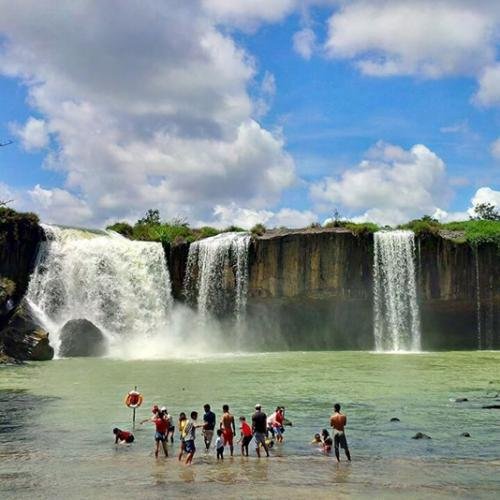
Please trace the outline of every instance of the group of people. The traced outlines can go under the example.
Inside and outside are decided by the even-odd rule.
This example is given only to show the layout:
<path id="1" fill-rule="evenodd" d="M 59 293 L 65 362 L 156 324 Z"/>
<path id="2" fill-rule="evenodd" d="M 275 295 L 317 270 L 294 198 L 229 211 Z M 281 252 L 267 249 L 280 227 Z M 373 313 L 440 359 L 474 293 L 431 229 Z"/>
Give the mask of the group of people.
<path id="1" fill-rule="evenodd" d="M 232 457 L 234 453 L 234 440 L 237 433 L 235 419 L 226 403 L 222 408 L 223 413 L 217 429 L 217 419 L 209 404 L 204 404 L 203 423 L 198 423 L 198 411 L 192 411 L 189 419 L 184 412 L 180 413 L 178 420 L 178 430 L 180 442 L 178 457 L 180 462 L 186 454 L 185 463 L 191 465 L 196 449 L 195 442 L 197 429 L 201 429 L 205 450 L 209 451 L 215 434 L 216 436 L 215 445 L 217 460 L 224 460 L 224 451 L 227 446 Z M 251 425 L 243 415 L 238 418 L 239 424 L 240 438 L 237 443 L 241 445 L 241 455 L 248 456 L 250 442 L 254 439 L 256 454 L 260 458 L 262 449 L 269 457 L 269 448 L 273 446 L 275 440 L 279 443 L 283 442 L 283 434 L 285 430 L 285 425 L 293 425 L 285 417 L 285 408 L 279 405 L 269 417 L 262 410 L 262 406 L 258 403 L 251 418 Z M 340 446 L 344 449 L 347 459 L 351 459 L 345 435 L 346 416 L 340 411 L 340 404 L 335 404 L 334 412 L 330 419 L 330 424 L 333 429 L 333 440 L 326 429 L 315 435 L 313 442 L 321 445 L 325 453 L 330 453 L 333 445 L 337 461 L 340 461 Z M 159 407 L 155 404 L 152 409 L 152 416 L 140 422 L 141 425 L 147 422 L 155 424 L 155 457 L 159 457 L 160 447 L 167 458 L 169 454 L 167 444 L 169 440 L 173 444 L 175 429 L 174 422 L 166 407 Z M 132 433 L 114 427 L 115 443 L 131 443 L 135 440 Z"/>

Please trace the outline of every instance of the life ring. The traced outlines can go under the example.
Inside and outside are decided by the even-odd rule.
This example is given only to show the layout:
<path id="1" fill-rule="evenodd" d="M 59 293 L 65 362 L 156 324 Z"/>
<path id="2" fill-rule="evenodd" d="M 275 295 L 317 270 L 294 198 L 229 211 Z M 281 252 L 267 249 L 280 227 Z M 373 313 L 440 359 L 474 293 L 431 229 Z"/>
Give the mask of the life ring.
<path id="1" fill-rule="evenodd" d="M 127 395 L 125 399 L 125 405 L 130 408 L 136 408 L 140 407 L 143 402 L 143 398 L 142 394 L 134 390 L 131 390 Z"/>

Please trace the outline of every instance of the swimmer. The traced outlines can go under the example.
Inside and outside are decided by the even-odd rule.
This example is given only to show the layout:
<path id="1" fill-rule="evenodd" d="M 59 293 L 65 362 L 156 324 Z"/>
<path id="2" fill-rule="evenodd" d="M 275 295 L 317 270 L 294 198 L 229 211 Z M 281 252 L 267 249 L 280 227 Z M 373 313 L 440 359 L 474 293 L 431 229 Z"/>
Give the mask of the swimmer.
<path id="1" fill-rule="evenodd" d="M 318 433 L 316 433 L 313 438 L 313 439 L 310 444 L 316 444 L 323 445 L 322 438 L 321 440 L 321 435 Z"/>

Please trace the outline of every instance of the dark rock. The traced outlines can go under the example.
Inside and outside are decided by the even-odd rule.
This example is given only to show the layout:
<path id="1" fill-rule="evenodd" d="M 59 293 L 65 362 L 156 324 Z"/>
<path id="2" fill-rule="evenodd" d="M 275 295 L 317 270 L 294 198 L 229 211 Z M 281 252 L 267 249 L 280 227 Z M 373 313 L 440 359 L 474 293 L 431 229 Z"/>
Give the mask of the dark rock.
<path id="1" fill-rule="evenodd" d="M 458 398 L 454 401 L 458 403 L 464 402 L 468 402 L 468 399 L 466 398 Z"/>
<path id="2" fill-rule="evenodd" d="M 7 356 L 20 361 L 44 361 L 52 359 L 54 355 L 54 351 L 49 342 L 49 334 L 41 326 L 30 306 L 24 299 L 13 313 L 5 329 L 1 332 L 1 336 L 3 343 L 3 353 Z"/>
<path id="3" fill-rule="evenodd" d="M 431 437 L 421 432 L 417 432 L 412 438 L 413 439 L 431 439 Z"/>
<path id="4" fill-rule="evenodd" d="M 461 435 L 461 437 L 471 437 L 470 433 L 466 432 L 463 432 Z"/>
<path id="5" fill-rule="evenodd" d="M 60 340 L 59 355 L 62 357 L 87 357 L 91 356 L 96 357 L 106 354 L 107 350 L 107 341 L 101 330 L 88 320 L 84 319 L 74 319 L 67 322 L 63 327 L 60 334 Z"/>
<path id="6" fill-rule="evenodd" d="M 390 422 L 400 422 L 400 419 L 396 417 L 394 417 L 390 419 Z"/>
<path id="7" fill-rule="evenodd" d="M 498 404 L 495 404 L 491 405 L 485 405 L 481 407 L 484 409 L 500 409 L 500 404 L 496 405 Z"/>

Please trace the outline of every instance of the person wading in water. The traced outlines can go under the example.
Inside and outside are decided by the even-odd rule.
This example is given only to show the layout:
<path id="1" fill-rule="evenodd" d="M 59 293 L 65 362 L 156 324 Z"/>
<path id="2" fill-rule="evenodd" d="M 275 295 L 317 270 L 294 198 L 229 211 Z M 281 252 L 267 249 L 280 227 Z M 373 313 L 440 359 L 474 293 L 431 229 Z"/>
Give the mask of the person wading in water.
<path id="1" fill-rule="evenodd" d="M 233 440 L 236 432 L 235 427 L 235 422 L 234 417 L 229 411 L 229 407 L 226 403 L 223 407 L 223 414 L 221 419 L 220 428 L 223 431 L 224 445 L 229 445 L 230 451 L 230 455 L 233 456 L 234 448 Z"/>
<path id="2" fill-rule="evenodd" d="M 343 448 L 345 452 L 348 461 L 351 461 L 351 458 L 345 434 L 345 428 L 347 421 L 347 416 L 340 412 L 341 407 L 338 403 L 334 405 L 334 412 L 330 419 L 330 424 L 333 429 L 334 441 L 334 448 L 336 457 L 338 462 L 340 462 L 340 457 L 339 446 Z"/>

